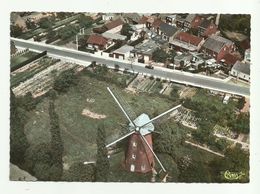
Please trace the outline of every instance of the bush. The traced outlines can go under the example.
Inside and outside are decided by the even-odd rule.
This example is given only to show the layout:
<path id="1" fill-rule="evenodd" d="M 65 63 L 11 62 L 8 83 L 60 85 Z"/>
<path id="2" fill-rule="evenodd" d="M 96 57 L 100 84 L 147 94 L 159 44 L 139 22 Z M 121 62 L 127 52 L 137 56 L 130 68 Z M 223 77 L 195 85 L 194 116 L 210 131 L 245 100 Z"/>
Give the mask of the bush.
<path id="1" fill-rule="evenodd" d="M 74 71 L 72 70 L 69 70 L 62 72 L 60 75 L 55 78 L 54 82 L 53 89 L 60 93 L 63 92 L 67 92 L 68 88 L 73 85 L 77 85 L 78 81 L 77 76 L 76 76 Z"/>

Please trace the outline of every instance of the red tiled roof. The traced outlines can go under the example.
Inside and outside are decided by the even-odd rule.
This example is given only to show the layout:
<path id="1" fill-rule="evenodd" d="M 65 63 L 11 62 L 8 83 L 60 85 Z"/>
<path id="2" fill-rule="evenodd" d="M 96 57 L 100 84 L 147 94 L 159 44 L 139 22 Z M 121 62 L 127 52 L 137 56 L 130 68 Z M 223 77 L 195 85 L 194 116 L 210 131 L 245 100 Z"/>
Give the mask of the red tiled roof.
<path id="1" fill-rule="evenodd" d="M 147 22 L 148 18 L 145 16 L 144 16 L 137 22 L 140 24 L 145 24 Z"/>
<path id="2" fill-rule="evenodd" d="M 236 61 L 240 59 L 240 57 L 239 56 L 228 53 L 222 58 L 225 60 L 225 64 L 229 65 L 233 65 L 237 62 Z"/>
<path id="3" fill-rule="evenodd" d="M 104 46 L 106 45 L 108 40 L 102 36 L 97 34 L 92 34 L 92 36 L 91 34 L 87 40 L 87 43 L 90 44 L 98 45 L 100 46 Z"/>
<path id="4" fill-rule="evenodd" d="M 181 41 L 189 43 L 193 45 L 198 46 L 199 44 L 203 39 L 204 38 L 198 37 L 196 36 L 185 32 L 181 32 L 177 34 L 176 39 L 181 40 Z"/>
<path id="5" fill-rule="evenodd" d="M 125 24 L 124 23 L 121 19 L 117 19 L 117 20 L 112 21 L 106 24 L 105 23 L 105 27 L 109 30 L 121 25 Z"/>

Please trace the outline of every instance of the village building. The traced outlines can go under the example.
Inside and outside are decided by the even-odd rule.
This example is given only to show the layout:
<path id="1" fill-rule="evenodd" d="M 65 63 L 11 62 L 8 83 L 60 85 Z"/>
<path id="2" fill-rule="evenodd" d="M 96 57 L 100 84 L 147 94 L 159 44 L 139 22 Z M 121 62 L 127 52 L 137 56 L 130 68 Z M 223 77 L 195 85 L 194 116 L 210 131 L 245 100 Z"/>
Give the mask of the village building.
<path id="1" fill-rule="evenodd" d="M 189 14 L 185 19 L 183 25 L 183 27 L 184 31 L 188 31 L 192 28 L 197 28 L 200 24 L 202 20 L 200 16 L 196 14 Z"/>
<path id="2" fill-rule="evenodd" d="M 204 19 L 198 27 L 198 36 L 204 37 L 206 38 L 212 35 L 213 34 L 214 34 L 218 31 L 218 27 L 215 25 L 213 20 L 210 20 Z"/>
<path id="3" fill-rule="evenodd" d="M 107 32 L 107 31 L 103 33 L 102 32 L 102 36 L 108 39 L 117 40 L 123 40 L 121 41 L 126 40 L 127 37 L 123 35 L 115 33 Z"/>
<path id="4" fill-rule="evenodd" d="M 231 53 L 235 51 L 235 46 L 233 42 L 232 41 L 220 36 L 215 35 L 211 35 L 213 36 L 208 37 L 204 43 L 201 48 L 201 52 L 210 56 L 217 60 L 217 62 L 218 62 L 225 57 L 224 56 L 228 53 Z"/>
<path id="5" fill-rule="evenodd" d="M 119 18 L 119 19 L 114 20 L 104 25 L 104 26 L 107 30 L 106 32 L 112 33 L 116 33 L 120 32 L 123 26 L 124 22 Z"/>
<path id="6" fill-rule="evenodd" d="M 199 50 L 204 42 L 204 39 L 188 33 L 186 32 L 179 32 L 174 39 L 169 42 L 169 47 L 177 51 L 183 51 L 181 52 L 188 51 L 192 52 L 196 51 L 200 51 Z"/>
<path id="7" fill-rule="evenodd" d="M 235 77 L 239 79 L 241 79 L 249 82 L 250 80 L 250 63 L 246 63 L 239 61 L 237 61 L 232 68 L 230 74 Z"/>
<path id="8" fill-rule="evenodd" d="M 124 60 L 129 59 L 129 58 L 131 54 L 131 51 L 135 48 L 133 47 L 134 46 L 124 45 L 123 46 L 114 51 L 113 52 L 113 57 L 115 58 L 122 59 Z"/>
<path id="9" fill-rule="evenodd" d="M 154 51 L 158 48 L 159 48 L 159 45 L 154 42 L 156 41 L 151 40 L 147 40 L 135 46 L 135 47 L 131 52 L 138 60 L 138 62 L 147 63 L 152 59 L 152 55 Z"/>
<path id="10" fill-rule="evenodd" d="M 174 15 L 168 15 L 167 17 L 166 15 L 165 22 L 170 25 L 174 25 L 175 27 L 176 23 L 175 25 L 176 21 L 176 17 L 178 16 Z"/>
<path id="11" fill-rule="evenodd" d="M 106 49 L 113 44 L 112 40 L 106 38 L 98 34 L 93 34 L 89 36 L 89 39 L 88 37 L 86 44 L 87 42 L 87 46 L 89 49 L 98 50 L 104 50 Z"/>
<path id="12" fill-rule="evenodd" d="M 158 33 L 162 38 L 164 40 L 168 40 L 166 41 L 172 40 L 177 33 L 178 32 L 178 28 L 174 26 L 172 26 L 166 23 L 162 22 L 162 24 L 161 22 L 158 29 Z"/>

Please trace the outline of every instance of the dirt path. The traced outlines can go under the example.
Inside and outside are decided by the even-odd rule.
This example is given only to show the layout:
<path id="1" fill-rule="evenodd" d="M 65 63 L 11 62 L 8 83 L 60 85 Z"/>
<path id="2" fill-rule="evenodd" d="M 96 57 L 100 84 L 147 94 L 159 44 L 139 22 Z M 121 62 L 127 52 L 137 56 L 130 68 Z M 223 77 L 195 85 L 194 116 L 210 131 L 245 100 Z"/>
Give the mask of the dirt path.
<path id="1" fill-rule="evenodd" d="M 204 150 L 213 154 L 217 155 L 221 157 L 226 157 L 222 154 L 211 150 L 210 149 L 199 145 L 188 141 L 187 140 L 184 142 L 193 146 Z"/>

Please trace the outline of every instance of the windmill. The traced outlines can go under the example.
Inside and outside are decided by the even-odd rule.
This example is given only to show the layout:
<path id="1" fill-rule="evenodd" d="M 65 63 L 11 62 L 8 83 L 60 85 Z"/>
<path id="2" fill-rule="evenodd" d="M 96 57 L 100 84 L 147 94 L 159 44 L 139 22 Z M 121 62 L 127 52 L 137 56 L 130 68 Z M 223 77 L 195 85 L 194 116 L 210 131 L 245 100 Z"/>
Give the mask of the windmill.
<path id="1" fill-rule="evenodd" d="M 165 173 L 166 178 L 167 174 L 166 170 L 162 163 L 153 150 L 152 141 L 152 132 L 154 132 L 154 127 L 153 122 L 165 115 L 182 106 L 180 105 L 176 106 L 155 117 L 151 119 L 149 117 L 146 113 L 143 113 L 133 120 L 132 121 L 125 109 L 121 104 L 118 99 L 114 94 L 108 86 L 107 89 L 129 122 L 129 127 L 128 125 L 129 132 L 116 140 L 106 145 L 106 149 L 113 145 L 119 142 L 128 137 L 129 137 L 128 148 L 126 152 L 124 166 L 127 171 L 133 172 L 146 173 L 151 171 L 155 172 L 155 164 L 154 157 L 160 165 L 162 171 Z"/>

